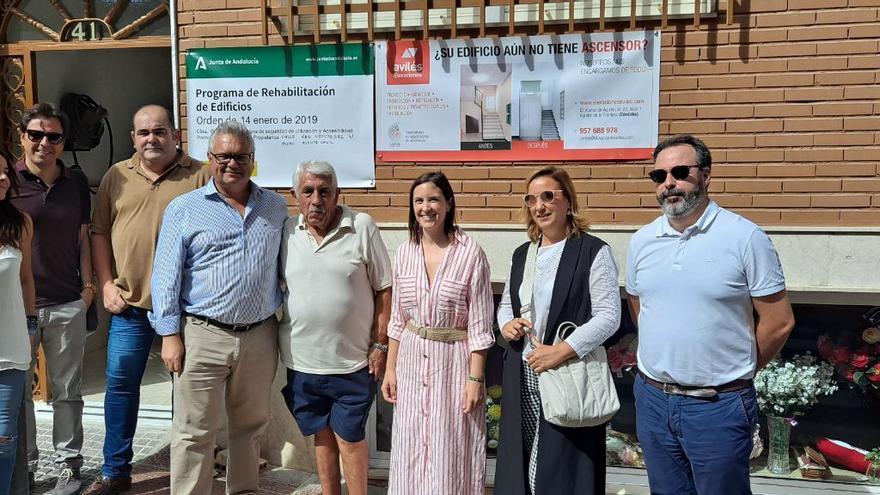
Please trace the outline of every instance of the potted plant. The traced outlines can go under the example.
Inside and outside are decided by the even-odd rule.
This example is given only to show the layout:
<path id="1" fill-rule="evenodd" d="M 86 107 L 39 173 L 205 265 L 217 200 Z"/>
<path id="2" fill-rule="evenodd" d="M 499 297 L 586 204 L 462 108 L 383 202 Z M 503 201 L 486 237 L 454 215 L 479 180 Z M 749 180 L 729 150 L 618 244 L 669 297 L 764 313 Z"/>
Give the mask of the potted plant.
<path id="1" fill-rule="evenodd" d="M 769 443 L 768 462 L 768 470 L 776 474 L 786 474 L 790 472 L 789 457 L 790 428 L 796 423 L 794 418 L 803 414 L 818 401 L 820 396 L 833 394 L 838 388 L 834 379 L 834 367 L 829 363 L 817 361 L 815 357 L 808 353 L 804 355 L 795 355 L 792 359 L 785 361 L 777 357 L 755 376 L 755 384 L 759 408 L 767 417 Z"/>

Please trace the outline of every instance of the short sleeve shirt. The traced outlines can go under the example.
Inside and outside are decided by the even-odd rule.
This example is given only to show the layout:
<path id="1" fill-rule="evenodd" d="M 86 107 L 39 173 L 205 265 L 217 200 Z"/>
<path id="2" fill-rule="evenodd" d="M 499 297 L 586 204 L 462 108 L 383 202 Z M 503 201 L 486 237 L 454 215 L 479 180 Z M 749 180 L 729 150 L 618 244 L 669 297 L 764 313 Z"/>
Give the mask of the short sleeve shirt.
<path id="1" fill-rule="evenodd" d="M 51 185 L 47 184 L 37 175 L 30 171 L 24 161 L 20 161 L 15 166 L 19 187 L 18 193 L 12 197 L 13 204 L 32 218 L 34 227 L 32 247 L 32 271 L 34 276 L 37 308 L 72 302 L 79 299 L 82 287 L 80 268 L 81 226 L 89 224 L 91 201 L 88 180 L 83 172 L 68 168 L 58 161 L 58 165 L 62 170 L 57 180 Z"/>
<path id="2" fill-rule="evenodd" d="M 367 365 L 374 311 L 374 293 L 392 285 L 392 265 L 378 228 L 368 215 L 341 205 L 342 213 L 338 226 L 327 234 L 319 245 L 306 227 L 302 215 L 287 220 L 282 238 L 282 266 L 288 289 L 285 304 L 285 314 L 279 329 L 279 338 L 282 361 L 289 369 L 314 374 L 342 374 L 357 371 Z"/>
<path id="3" fill-rule="evenodd" d="M 784 274 L 777 254 L 768 236 L 756 224 L 711 202 L 696 224 L 681 233 L 673 230 L 664 215 L 636 232 L 631 239 L 628 254 L 626 289 L 629 294 L 639 297 L 640 311 L 638 318 L 639 336 L 638 356 L 639 368 L 650 377 L 660 381 L 695 386 L 716 386 L 738 379 L 748 379 L 754 376 L 757 360 L 752 298 L 770 295 L 785 290 Z"/>
<path id="4" fill-rule="evenodd" d="M 155 250 L 164 211 L 174 198 L 203 186 L 211 179 L 209 169 L 200 162 L 179 151 L 175 161 L 155 182 L 143 173 L 138 155 L 114 165 L 103 177 L 98 191 L 91 229 L 93 233 L 108 236 L 111 242 L 113 254 L 113 276 L 123 298 L 129 305 L 148 310 L 152 309 L 150 285 Z"/>

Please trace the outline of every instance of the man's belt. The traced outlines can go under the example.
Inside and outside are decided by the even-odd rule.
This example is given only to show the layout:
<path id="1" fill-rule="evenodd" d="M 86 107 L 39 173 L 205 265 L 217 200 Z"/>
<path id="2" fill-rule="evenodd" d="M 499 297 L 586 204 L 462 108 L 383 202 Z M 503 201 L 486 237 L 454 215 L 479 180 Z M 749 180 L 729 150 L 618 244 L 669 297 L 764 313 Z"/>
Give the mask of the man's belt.
<path id="1" fill-rule="evenodd" d="M 260 321 L 248 324 L 228 324 L 205 316 L 184 312 L 183 314 L 188 317 L 231 332 L 246 332 L 259 326 L 271 318 L 275 318 L 274 314 Z"/>
<path id="2" fill-rule="evenodd" d="M 413 333 L 427 340 L 443 342 L 451 342 L 467 340 L 468 336 L 467 329 L 461 328 L 429 327 L 419 326 L 413 320 L 409 320 L 406 325 L 407 329 Z"/>
<path id="3" fill-rule="evenodd" d="M 637 373 L 647 383 L 659 389 L 668 394 L 679 395 L 701 398 L 711 398 L 721 393 L 738 391 L 753 386 L 753 380 L 749 379 L 739 379 L 717 386 L 710 387 L 688 386 L 671 383 L 667 383 L 655 380 L 647 376 L 641 370 Z"/>

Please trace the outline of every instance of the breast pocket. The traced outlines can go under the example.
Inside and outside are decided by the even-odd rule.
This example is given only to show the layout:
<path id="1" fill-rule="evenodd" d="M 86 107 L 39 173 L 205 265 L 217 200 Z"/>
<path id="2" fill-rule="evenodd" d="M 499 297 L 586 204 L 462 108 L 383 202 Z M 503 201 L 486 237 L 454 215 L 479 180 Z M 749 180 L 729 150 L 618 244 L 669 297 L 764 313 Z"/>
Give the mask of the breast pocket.
<path id="1" fill-rule="evenodd" d="M 400 311 L 406 315 L 410 315 L 410 312 L 417 304 L 416 276 L 412 275 L 401 275 L 397 277 L 397 285 L 393 287 L 393 291 L 398 294 L 398 303 Z"/>
<path id="2" fill-rule="evenodd" d="M 439 289 L 439 297 L 437 303 L 437 309 L 444 312 L 453 313 L 466 312 L 467 284 L 459 281 L 445 279 L 441 281 Z"/>

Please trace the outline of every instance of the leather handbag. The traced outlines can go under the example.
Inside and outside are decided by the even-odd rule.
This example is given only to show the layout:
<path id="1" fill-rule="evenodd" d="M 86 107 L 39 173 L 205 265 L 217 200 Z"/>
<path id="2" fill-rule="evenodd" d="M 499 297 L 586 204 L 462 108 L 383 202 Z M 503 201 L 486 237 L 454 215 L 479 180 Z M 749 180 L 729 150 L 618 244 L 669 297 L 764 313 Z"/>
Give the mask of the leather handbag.
<path id="1" fill-rule="evenodd" d="M 608 364 L 605 348 L 600 345 L 582 358 L 577 357 L 567 360 L 551 370 L 544 371 L 538 375 L 539 391 L 544 418 L 550 423 L 564 427 L 584 427 L 600 425 L 610 420 L 620 407 L 619 401 Z M 532 313 L 534 309 L 533 290 L 535 265 L 538 243 L 532 243 L 529 247 L 525 262 L 523 277 L 519 292 L 522 305 L 520 313 L 522 317 L 534 322 Z M 559 324 L 553 344 L 560 343 L 577 328 L 577 324 L 567 321 Z"/>
<path id="2" fill-rule="evenodd" d="M 543 372 L 538 375 L 539 390 L 544 417 L 550 423 L 565 427 L 583 427 L 600 425 L 610 420 L 620 408 L 619 401 L 608 364 L 605 348 L 600 345 L 582 358 L 575 357 L 564 362 L 552 369 Z M 577 326 L 571 322 L 563 322 L 558 328 L 554 343 L 562 342 Z"/>

